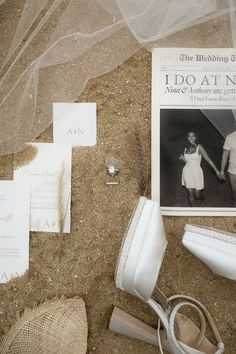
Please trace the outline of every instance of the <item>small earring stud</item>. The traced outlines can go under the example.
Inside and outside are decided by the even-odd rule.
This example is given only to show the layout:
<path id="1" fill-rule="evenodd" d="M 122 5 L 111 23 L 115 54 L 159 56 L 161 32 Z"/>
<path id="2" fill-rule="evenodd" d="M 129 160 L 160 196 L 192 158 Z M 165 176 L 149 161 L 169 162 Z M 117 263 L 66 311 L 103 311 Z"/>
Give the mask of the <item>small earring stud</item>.
<path id="1" fill-rule="evenodd" d="M 110 156 L 106 158 L 106 164 L 107 172 L 110 174 L 108 175 L 115 176 L 119 171 L 119 160 L 113 156 Z"/>

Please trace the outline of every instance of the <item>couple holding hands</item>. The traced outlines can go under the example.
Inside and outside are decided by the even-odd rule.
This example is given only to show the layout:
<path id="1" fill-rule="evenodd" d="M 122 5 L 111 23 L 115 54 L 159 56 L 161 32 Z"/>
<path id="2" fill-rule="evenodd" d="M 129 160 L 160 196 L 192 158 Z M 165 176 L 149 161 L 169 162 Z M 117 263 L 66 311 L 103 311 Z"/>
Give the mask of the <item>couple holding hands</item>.
<path id="1" fill-rule="evenodd" d="M 228 174 L 230 181 L 232 193 L 233 201 L 233 206 L 236 207 L 236 131 L 230 134 L 226 137 L 223 149 L 221 164 L 221 168 L 219 171 L 213 162 L 208 155 L 206 151 L 203 146 L 199 143 L 197 134 L 191 130 L 187 135 L 187 143 L 183 154 L 180 155 L 180 160 L 183 160 L 185 163 L 182 174 L 182 184 L 186 189 L 188 194 L 188 198 L 190 206 L 195 206 L 196 200 L 203 200 L 204 198 L 203 192 L 204 188 L 204 178 L 203 171 L 201 167 L 201 162 L 202 156 L 215 172 L 217 177 L 222 181 L 226 180 L 225 172 L 226 166 L 229 160 Z"/>

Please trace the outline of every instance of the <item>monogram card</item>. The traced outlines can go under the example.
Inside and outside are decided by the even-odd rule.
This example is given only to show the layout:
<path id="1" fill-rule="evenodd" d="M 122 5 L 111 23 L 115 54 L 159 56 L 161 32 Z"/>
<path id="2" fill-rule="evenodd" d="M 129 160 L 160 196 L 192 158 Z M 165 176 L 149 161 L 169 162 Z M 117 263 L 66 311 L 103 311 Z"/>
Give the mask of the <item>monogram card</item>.
<path id="1" fill-rule="evenodd" d="M 0 181 L 0 283 L 5 283 L 15 277 L 22 275 L 29 267 L 29 218 L 30 194 L 29 185 L 23 182 L 9 181 Z"/>
<path id="2" fill-rule="evenodd" d="M 72 149 L 70 144 L 32 143 L 32 144 L 37 150 L 36 157 L 29 164 L 14 170 L 14 177 L 16 181 L 21 180 L 28 181 L 30 185 L 31 198 L 30 219 L 30 231 L 57 232 L 62 231 L 69 234 L 70 230 L 71 179 L 71 167 Z"/>
<path id="3" fill-rule="evenodd" d="M 74 146 L 92 146 L 96 145 L 96 103 L 53 103 L 53 141 L 58 143 L 59 142 L 66 142 L 70 143 Z"/>

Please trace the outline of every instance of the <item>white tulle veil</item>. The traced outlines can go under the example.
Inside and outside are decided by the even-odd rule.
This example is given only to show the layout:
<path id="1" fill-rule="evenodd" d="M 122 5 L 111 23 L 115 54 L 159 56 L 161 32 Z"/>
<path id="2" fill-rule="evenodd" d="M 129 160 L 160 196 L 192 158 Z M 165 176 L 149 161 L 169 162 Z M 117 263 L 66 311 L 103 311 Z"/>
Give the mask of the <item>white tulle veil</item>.
<path id="1" fill-rule="evenodd" d="M 20 17 L 16 17 L 16 32 L 1 59 L 0 98 L 0 155 L 14 152 L 20 150 L 25 142 L 31 141 L 50 125 L 52 118 L 52 102 L 62 101 L 66 102 L 73 101 L 77 98 L 89 79 L 110 71 L 122 63 L 142 46 L 150 50 L 154 46 L 158 46 L 158 41 L 171 34 L 208 21 L 224 17 L 228 22 L 232 33 L 231 45 L 236 46 L 236 25 L 235 18 L 236 0 L 106 0 L 0 0 L 0 13 L 11 9 L 12 5 L 19 6 Z M 214 38 L 211 45 L 214 47 Z"/>

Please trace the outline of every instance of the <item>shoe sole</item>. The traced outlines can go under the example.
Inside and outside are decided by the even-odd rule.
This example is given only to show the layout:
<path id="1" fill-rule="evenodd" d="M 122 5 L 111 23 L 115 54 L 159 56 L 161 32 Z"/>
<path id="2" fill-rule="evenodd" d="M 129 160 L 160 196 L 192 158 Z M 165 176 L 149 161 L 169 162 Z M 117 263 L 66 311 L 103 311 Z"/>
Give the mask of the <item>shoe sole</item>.
<path id="1" fill-rule="evenodd" d="M 144 207 L 145 203 L 147 199 L 145 197 L 141 197 L 138 202 L 136 206 L 130 219 L 130 221 L 123 239 L 118 258 L 115 273 L 115 280 L 116 286 L 122 290 L 125 290 L 123 286 L 123 281 L 126 265 L 130 252 L 130 251 L 139 220 Z"/>

